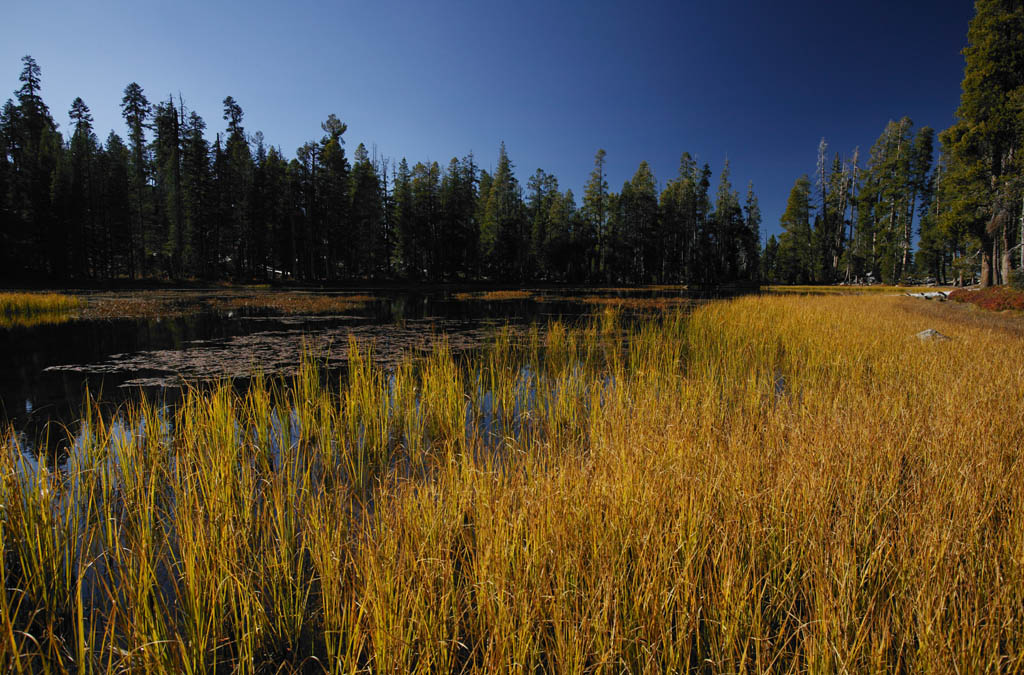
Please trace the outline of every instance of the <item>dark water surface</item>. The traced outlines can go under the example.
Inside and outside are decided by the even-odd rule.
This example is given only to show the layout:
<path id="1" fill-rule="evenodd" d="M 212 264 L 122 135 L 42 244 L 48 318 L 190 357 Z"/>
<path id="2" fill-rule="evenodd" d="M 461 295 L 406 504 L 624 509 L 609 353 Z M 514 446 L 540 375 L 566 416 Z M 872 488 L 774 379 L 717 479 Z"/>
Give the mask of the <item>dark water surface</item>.
<path id="1" fill-rule="evenodd" d="M 174 292 L 125 294 L 126 298 L 158 296 L 178 302 L 178 310 L 156 318 L 75 320 L 59 324 L 0 329 L 0 423 L 10 422 L 28 447 L 60 442 L 63 433 L 54 433 L 52 423 L 71 426 L 80 418 L 86 393 L 113 407 L 140 395 L 174 398 L 183 382 L 228 379 L 242 383 L 255 372 L 286 375 L 294 372 L 305 349 L 322 357 L 331 369 L 343 368 L 352 338 L 363 349 L 373 345 L 374 360 L 386 365 L 412 349 L 428 348 L 443 335 L 455 352 L 475 348 L 500 326 L 547 322 L 558 319 L 573 321 L 603 309 L 584 298 L 680 298 L 680 289 L 565 289 L 536 291 L 527 299 L 494 300 L 478 297 L 457 297 L 456 290 L 402 290 L 352 289 L 328 295 L 370 295 L 374 299 L 334 315 L 285 315 L 264 309 L 213 310 L 203 300 L 216 299 L 220 291 L 184 292 L 176 300 Z"/>

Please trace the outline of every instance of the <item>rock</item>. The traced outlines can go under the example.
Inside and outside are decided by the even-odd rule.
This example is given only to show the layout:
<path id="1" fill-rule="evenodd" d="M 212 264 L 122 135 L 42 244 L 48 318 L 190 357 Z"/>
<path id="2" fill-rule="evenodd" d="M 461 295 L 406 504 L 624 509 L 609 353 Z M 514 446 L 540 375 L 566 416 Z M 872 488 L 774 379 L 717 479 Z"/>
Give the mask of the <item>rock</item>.
<path id="1" fill-rule="evenodd" d="M 922 341 L 948 341 L 952 339 L 933 329 L 927 329 L 918 333 L 916 337 Z"/>

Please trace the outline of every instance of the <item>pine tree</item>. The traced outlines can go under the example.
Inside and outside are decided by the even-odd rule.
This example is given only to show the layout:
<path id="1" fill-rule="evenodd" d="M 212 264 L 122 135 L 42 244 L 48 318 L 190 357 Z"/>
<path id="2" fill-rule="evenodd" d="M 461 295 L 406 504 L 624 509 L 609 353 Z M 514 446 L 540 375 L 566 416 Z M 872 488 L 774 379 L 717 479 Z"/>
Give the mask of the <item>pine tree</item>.
<path id="1" fill-rule="evenodd" d="M 255 271 L 252 264 L 253 216 L 251 211 L 253 178 L 253 160 L 251 150 L 242 125 L 243 113 L 241 108 L 230 95 L 223 100 L 223 117 L 228 123 L 225 151 L 226 166 L 223 176 L 225 182 L 222 195 L 226 200 L 226 228 L 233 260 L 234 275 L 236 279 L 252 278 Z"/>
<path id="2" fill-rule="evenodd" d="M 184 225 L 183 229 L 187 240 L 182 250 L 183 266 L 187 273 L 206 278 L 212 278 L 217 267 L 216 255 L 218 250 L 218 243 L 212 235 L 215 231 L 211 224 L 216 217 L 211 208 L 211 185 L 210 148 L 203 134 L 207 124 L 194 110 L 188 117 L 183 129 L 182 168 L 182 194 Z"/>
<path id="3" fill-rule="evenodd" d="M 0 278 L 13 274 L 17 268 L 15 261 L 21 249 L 19 240 L 18 221 L 12 197 L 14 188 L 14 173 L 11 155 L 14 143 L 12 136 L 12 117 L 14 113 L 14 106 L 9 100 L 0 111 Z"/>
<path id="4" fill-rule="evenodd" d="M 171 96 L 167 101 L 157 104 L 153 111 L 153 123 L 155 135 L 152 151 L 155 188 L 154 199 L 154 240 L 160 242 L 159 249 L 166 263 L 165 272 L 172 278 L 182 278 L 184 259 L 190 255 L 187 248 L 190 243 L 186 230 L 183 184 L 182 147 L 184 142 L 182 124 L 184 111 L 179 109 Z"/>
<path id="5" fill-rule="evenodd" d="M 716 282 L 716 262 L 714 233 L 711 218 L 710 181 L 712 174 L 709 164 L 705 163 L 696 175 L 695 192 L 693 211 L 693 229 L 694 243 L 691 252 L 691 267 L 689 273 L 690 280 L 701 286 L 713 286 Z"/>
<path id="6" fill-rule="evenodd" d="M 732 188 L 730 177 L 730 167 L 727 159 L 722 170 L 716 196 L 715 208 L 713 216 L 711 247 L 712 255 L 712 279 L 717 282 L 722 281 L 733 281 L 742 277 L 738 268 L 744 246 L 746 225 L 738 195 Z"/>
<path id="7" fill-rule="evenodd" d="M 117 134 L 111 132 L 99 153 L 97 171 L 99 177 L 96 183 L 99 193 L 97 199 L 100 211 L 97 241 L 96 245 L 99 251 L 99 261 L 95 266 L 100 272 L 99 276 L 107 278 L 129 277 L 132 253 L 130 235 L 132 227 L 131 188 L 131 152 Z"/>
<path id="8" fill-rule="evenodd" d="M 81 98 L 77 97 L 73 102 L 69 114 L 73 128 L 73 134 L 69 144 L 70 184 L 70 209 L 67 220 L 68 273 L 83 278 L 92 276 L 99 252 L 94 249 L 96 230 L 96 213 L 94 175 L 98 143 L 92 128 L 93 118 L 89 109 Z"/>
<path id="9" fill-rule="evenodd" d="M 472 274 L 476 266 L 475 253 L 478 244 L 479 232 L 476 220 L 476 168 L 472 155 L 459 160 L 453 157 L 442 177 L 440 198 L 442 240 L 439 252 L 443 279 L 453 279 L 459 276 L 465 277 Z"/>
<path id="10" fill-rule="evenodd" d="M 52 198 L 52 182 L 62 150 L 62 140 L 48 109 L 41 97 L 41 70 L 32 57 L 26 56 L 22 58 L 23 67 L 19 79 L 22 85 L 16 93 L 18 102 L 16 107 L 11 101 L 4 107 L 11 162 L 9 207 L 15 219 L 12 230 L 22 234 L 14 235 L 18 251 L 14 258 L 15 269 L 20 269 L 23 273 L 56 277 L 65 275 L 65 270 L 61 268 L 64 252 L 51 242 L 64 236 L 55 227 Z"/>
<path id="11" fill-rule="evenodd" d="M 775 283 L 779 281 L 778 268 L 778 263 L 779 245 L 773 233 L 769 238 L 766 243 L 763 254 L 760 261 L 760 275 L 762 283 Z"/>
<path id="12" fill-rule="evenodd" d="M 547 240 L 547 232 L 550 226 L 551 206 L 552 199 L 557 195 L 558 187 L 557 179 L 538 168 L 528 181 L 527 186 L 527 202 L 526 206 L 527 218 L 530 224 L 530 232 L 527 256 L 528 277 L 532 278 L 545 275 L 544 264 L 546 260 L 543 252 L 543 248 Z"/>
<path id="13" fill-rule="evenodd" d="M 585 186 L 581 211 L 585 229 L 581 238 L 585 247 L 590 248 L 587 264 L 587 276 L 592 279 L 607 278 L 606 272 L 608 253 L 607 231 L 606 230 L 609 212 L 608 205 L 608 186 L 605 174 L 606 151 L 600 148 L 595 155 L 593 169 Z"/>
<path id="14" fill-rule="evenodd" d="M 546 222 L 545 241 L 541 249 L 542 267 L 548 280 L 567 281 L 576 279 L 581 264 L 580 255 L 574 244 L 574 236 L 578 228 L 578 215 L 573 193 L 569 189 L 562 195 L 556 189 L 549 197 L 549 211 Z"/>
<path id="15" fill-rule="evenodd" d="M 380 257 L 383 250 L 383 230 L 384 210 L 383 197 L 376 170 L 373 166 L 364 145 L 360 143 L 355 153 L 351 182 L 351 211 L 350 226 L 351 240 L 349 248 L 355 257 L 348 264 L 352 274 L 374 276 L 380 273 L 385 266 Z"/>
<path id="16" fill-rule="evenodd" d="M 679 171 L 676 178 L 668 182 L 660 197 L 660 206 L 664 247 L 662 279 L 680 282 L 692 280 L 696 239 L 697 182 L 698 178 L 696 164 L 689 153 L 684 152 L 681 157 Z"/>
<path id="17" fill-rule="evenodd" d="M 494 279 L 508 280 L 522 277 L 525 271 L 526 243 L 524 235 L 526 222 L 520 187 L 513 173 L 513 167 L 503 142 L 500 146 L 498 165 L 493 176 L 481 227 L 481 245 L 487 268 Z"/>
<path id="18" fill-rule="evenodd" d="M 147 227 L 147 184 L 148 164 L 146 152 L 145 130 L 150 112 L 150 105 L 140 85 L 132 81 L 125 89 L 121 106 L 122 114 L 129 128 L 129 139 L 132 156 L 132 189 L 134 194 L 133 207 L 133 226 L 129 236 L 131 255 L 129 263 L 130 270 L 129 275 L 133 280 L 137 271 L 146 272 L 144 245 Z"/>
<path id="19" fill-rule="evenodd" d="M 261 188 L 260 212 L 267 242 L 267 259 L 271 278 L 293 274 L 294 269 L 295 253 L 292 247 L 291 219 L 293 204 L 293 199 L 289 189 L 288 174 L 288 163 L 279 149 L 273 146 L 267 149 L 265 157 L 258 165 L 259 181 Z"/>
<path id="20" fill-rule="evenodd" d="M 1020 0 L 975 0 L 975 15 L 969 24 L 962 92 L 955 124 L 939 136 L 950 160 L 945 177 L 951 198 L 946 204 L 943 218 L 948 224 L 963 223 L 981 247 L 981 286 L 1008 281 L 1012 261 L 1010 254 L 1014 232 L 1013 223 L 1024 188 L 1021 178 L 1024 161 L 1024 125 L 1020 122 L 1024 105 L 1024 4 Z"/>
<path id="21" fill-rule="evenodd" d="M 778 243 L 777 278 L 788 283 L 809 283 L 813 280 L 815 252 L 810 217 L 812 209 L 811 202 L 811 182 L 805 174 L 797 179 L 789 195 L 786 208 L 780 220 L 783 231 Z"/>
<path id="22" fill-rule="evenodd" d="M 658 198 L 655 178 L 647 162 L 643 161 L 630 181 L 623 188 L 620 201 L 623 215 L 624 235 L 622 239 L 628 254 L 628 279 L 635 283 L 643 283 L 660 281 L 660 256 L 661 252 Z"/>
<path id="23" fill-rule="evenodd" d="M 751 180 L 748 184 L 747 194 L 744 206 L 744 227 L 739 248 L 738 265 L 738 279 L 756 282 L 759 278 L 760 266 L 759 258 L 760 254 L 760 226 L 762 218 L 758 200 Z"/>
<path id="24" fill-rule="evenodd" d="M 412 279 L 419 278 L 422 268 L 418 255 L 420 245 L 414 227 L 411 181 L 411 172 L 406 159 L 402 158 L 394 175 L 393 199 L 394 203 L 394 219 L 396 234 L 395 260 L 393 265 L 404 277 Z"/>

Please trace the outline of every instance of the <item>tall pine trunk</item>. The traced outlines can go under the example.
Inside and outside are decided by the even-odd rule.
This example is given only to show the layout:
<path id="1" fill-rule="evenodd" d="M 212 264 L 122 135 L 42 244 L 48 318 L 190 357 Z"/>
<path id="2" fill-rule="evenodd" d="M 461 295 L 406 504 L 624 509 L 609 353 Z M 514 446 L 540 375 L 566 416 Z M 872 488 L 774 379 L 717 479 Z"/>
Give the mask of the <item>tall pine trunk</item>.
<path id="1" fill-rule="evenodd" d="M 1003 222 L 1001 230 L 1001 284 L 1009 284 L 1011 279 L 1012 263 L 1012 252 L 1010 247 L 1009 230 L 1008 223 L 1011 218 L 1006 218 Z"/>

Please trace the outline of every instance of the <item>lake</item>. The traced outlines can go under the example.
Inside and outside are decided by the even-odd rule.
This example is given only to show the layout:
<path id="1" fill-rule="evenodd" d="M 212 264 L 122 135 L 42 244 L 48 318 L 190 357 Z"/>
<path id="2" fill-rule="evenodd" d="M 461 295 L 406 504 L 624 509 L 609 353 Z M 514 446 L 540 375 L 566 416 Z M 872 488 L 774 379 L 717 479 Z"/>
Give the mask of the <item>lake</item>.
<path id="1" fill-rule="evenodd" d="M 443 337 L 454 352 L 470 351 L 504 325 L 521 326 L 561 319 L 571 323 L 612 306 L 628 314 L 682 306 L 695 299 L 679 287 L 522 289 L 502 291 L 438 288 L 359 288 L 336 291 L 295 291 L 224 289 L 106 293 L 77 293 L 85 302 L 79 316 L 62 322 L 0 328 L 0 423 L 10 422 L 26 449 L 65 442 L 66 435 L 52 425 L 72 426 L 80 416 L 87 393 L 109 409 L 143 394 L 173 402 L 183 384 L 228 379 L 243 387 L 252 374 L 291 375 L 305 352 L 315 355 L 332 374 L 344 368 L 350 339 L 363 349 L 372 345 L 374 360 L 386 366 L 412 350 L 426 350 Z"/>

